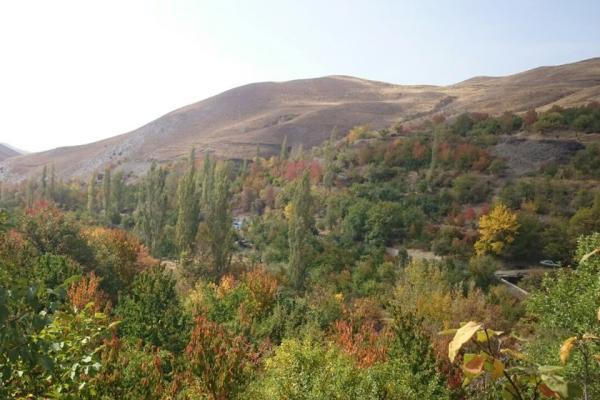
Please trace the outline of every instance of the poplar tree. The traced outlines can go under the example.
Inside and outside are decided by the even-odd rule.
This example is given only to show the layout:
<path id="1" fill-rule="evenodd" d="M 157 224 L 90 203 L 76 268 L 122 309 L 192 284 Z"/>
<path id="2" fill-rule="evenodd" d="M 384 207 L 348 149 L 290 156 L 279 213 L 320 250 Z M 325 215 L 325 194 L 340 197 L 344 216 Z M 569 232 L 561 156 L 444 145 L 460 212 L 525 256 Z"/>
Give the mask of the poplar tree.
<path id="1" fill-rule="evenodd" d="M 158 166 L 154 161 L 144 180 L 141 182 L 138 194 L 138 203 L 135 215 L 135 220 L 136 230 L 153 255 L 157 254 L 163 237 L 167 208 L 167 194 L 165 188 L 167 172 L 164 168 Z"/>
<path id="2" fill-rule="evenodd" d="M 48 197 L 47 189 L 47 167 L 48 166 L 44 165 L 42 173 L 41 182 L 41 191 L 42 191 L 41 196 L 44 200 L 45 199 Z"/>
<path id="3" fill-rule="evenodd" d="M 27 207 L 32 207 L 35 199 L 35 183 L 32 179 L 28 179 L 27 183 L 25 200 L 26 202 Z"/>
<path id="4" fill-rule="evenodd" d="M 112 189 L 111 187 L 112 201 L 112 206 L 115 214 L 119 215 L 123 207 L 124 200 L 125 194 L 125 184 L 124 175 L 122 171 L 117 171 L 113 177 L 111 177 L 111 181 Z"/>
<path id="5" fill-rule="evenodd" d="M 214 185 L 207 205 L 206 220 L 203 238 L 205 240 L 207 249 L 210 254 L 210 258 L 212 262 L 212 276 L 218 280 L 226 271 L 229 267 L 231 259 L 233 239 L 230 182 L 230 169 L 229 164 L 225 164 L 216 170 Z"/>
<path id="6" fill-rule="evenodd" d="M 94 215 L 96 210 L 96 171 L 91 176 L 88 183 L 87 200 L 87 211 L 90 216 Z"/>
<path id="7" fill-rule="evenodd" d="M 178 209 L 176 227 L 176 243 L 181 256 L 183 258 L 192 254 L 194 241 L 195 241 L 198 227 L 199 203 L 195 163 L 195 151 L 193 148 L 190 153 L 187 172 L 180 178 L 177 191 L 177 205 Z"/>
<path id="8" fill-rule="evenodd" d="M 335 128 L 330 132 L 330 137 L 325 147 L 324 153 L 325 159 L 325 171 L 323 177 L 323 184 L 326 189 L 330 190 L 333 185 L 335 176 L 334 164 L 335 158 L 335 143 L 337 132 Z"/>
<path id="9" fill-rule="evenodd" d="M 288 148 L 287 141 L 288 143 L 287 135 L 285 135 L 283 141 L 281 145 L 280 156 L 280 161 L 283 161 L 287 159 L 288 157 Z"/>
<path id="10" fill-rule="evenodd" d="M 110 167 L 106 167 L 105 170 L 103 180 L 103 206 L 105 218 L 109 221 L 112 213 L 112 196 L 111 192 L 112 188 L 111 183 L 111 171 Z"/>
<path id="11" fill-rule="evenodd" d="M 56 182 L 55 167 L 53 163 L 51 167 L 50 177 L 49 190 L 48 189 L 50 199 L 55 200 L 56 194 Z"/>
<path id="12" fill-rule="evenodd" d="M 203 168 L 202 172 L 201 193 L 201 198 L 200 202 L 202 211 L 206 213 L 206 208 L 213 189 L 214 171 L 214 163 L 211 157 L 209 152 L 205 153 Z"/>
<path id="13" fill-rule="evenodd" d="M 310 184 L 308 170 L 303 175 L 301 179 L 296 182 L 296 186 L 293 194 L 288 224 L 289 262 L 289 270 L 291 282 L 296 290 L 303 290 L 309 263 L 314 224 L 314 220 L 311 212 L 312 206 L 312 198 L 310 190 Z"/>

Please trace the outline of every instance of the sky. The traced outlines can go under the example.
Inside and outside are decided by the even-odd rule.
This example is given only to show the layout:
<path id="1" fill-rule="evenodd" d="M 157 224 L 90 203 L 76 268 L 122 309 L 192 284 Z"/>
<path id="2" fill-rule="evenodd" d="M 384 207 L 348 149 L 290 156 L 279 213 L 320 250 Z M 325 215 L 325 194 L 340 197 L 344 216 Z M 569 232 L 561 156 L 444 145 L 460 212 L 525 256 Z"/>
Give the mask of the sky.
<path id="1" fill-rule="evenodd" d="M 130 131 L 175 109 L 240 85 L 260 81 L 278 81 L 340 74 L 400 84 L 450 84 L 479 75 L 505 75 L 544 65 L 556 65 L 600 56 L 600 0 L 543 1 L 391 0 L 216 1 L 186 0 L 143 1 L 133 0 L 0 0 L 0 141 L 28 151 L 39 151 L 62 146 L 83 144 Z"/>

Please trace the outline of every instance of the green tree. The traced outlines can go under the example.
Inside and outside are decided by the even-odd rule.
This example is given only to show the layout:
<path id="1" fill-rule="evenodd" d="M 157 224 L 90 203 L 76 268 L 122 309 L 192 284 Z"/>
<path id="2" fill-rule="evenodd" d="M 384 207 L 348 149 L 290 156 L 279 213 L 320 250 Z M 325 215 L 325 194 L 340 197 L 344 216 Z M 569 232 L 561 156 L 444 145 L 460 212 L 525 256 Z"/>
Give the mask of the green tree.
<path id="1" fill-rule="evenodd" d="M 103 207 L 104 215 L 107 220 L 111 220 L 110 219 L 112 212 L 112 202 L 113 198 L 111 193 L 112 189 L 111 178 L 111 171 L 110 167 L 106 167 L 104 172 L 103 181 L 103 194 L 102 198 L 103 202 Z"/>
<path id="2" fill-rule="evenodd" d="M 195 164 L 195 151 L 193 148 L 190 153 L 188 171 L 180 178 L 177 193 L 177 212 L 176 235 L 176 243 L 182 259 L 187 256 L 191 256 L 198 227 L 199 204 Z"/>
<path id="3" fill-rule="evenodd" d="M 48 176 L 47 167 L 48 166 L 44 165 L 42 173 L 41 180 L 40 184 L 42 193 L 41 192 L 41 196 L 44 200 L 48 198 Z"/>
<path id="4" fill-rule="evenodd" d="M 289 260 L 289 269 L 291 282 L 296 290 L 302 290 L 304 286 L 304 281 L 307 274 L 310 257 L 312 236 L 313 236 L 314 222 L 312 211 L 312 199 L 309 176 L 308 172 L 304 172 L 303 177 L 296 182 L 292 200 L 290 204 L 291 209 L 289 213 L 288 224 Z"/>
<path id="5" fill-rule="evenodd" d="M 527 301 L 527 309 L 534 322 L 535 338 L 528 346 L 528 351 L 532 358 L 545 363 L 557 362 L 559 350 L 565 338 L 575 336 L 580 338 L 586 335 L 600 336 L 600 327 L 598 321 L 598 313 L 600 305 L 600 282 L 598 278 L 600 271 L 600 232 L 580 238 L 575 258 L 580 261 L 577 270 L 563 269 L 554 274 L 546 276 L 539 291 L 533 293 Z M 581 382 L 586 387 L 590 399 L 600 397 L 600 363 L 584 359 L 600 351 L 600 346 L 589 343 L 582 343 L 582 351 L 575 352 L 566 368 L 566 377 L 571 381 Z"/>
<path id="6" fill-rule="evenodd" d="M 86 208 L 89 215 L 91 216 L 95 215 L 96 211 L 96 171 L 90 177 L 88 184 L 87 193 L 87 204 Z"/>
<path id="7" fill-rule="evenodd" d="M 203 165 L 201 177 L 201 197 L 200 202 L 202 211 L 206 213 L 206 208 L 213 190 L 214 177 L 215 173 L 215 163 L 212 159 L 209 152 L 205 152 Z"/>
<path id="8" fill-rule="evenodd" d="M 141 339 L 145 342 L 175 352 L 181 351 L 184 347 L 187 340 L 190 319 L 184 312 L 176 292 L 174 278 L 161 266 L 154 266 L 137 275 L 133 282 L 130 293 L 122 299 L 116 310 L 116 314 L 124 321 L 119 328 L 123 334 L 130 337 Z"/>
<path id="9" fill-rule="evenodd" d="M 214 278 L 218 279 L 228 270 L 231 259 L 233 240 L 233 234 L 231 208 L 230 177 L 230 169 L 229 164 L 225 164 L 216 170 L 214 185 L 207 204 L 206 211 L 206 221 L 201 232 L 201 240 L 209 254 L 212 265 L 211 274 Z"/>
<path id="10" fill-rule="evenodd" d="M 117 171 L 114 176 L 112 176 L 111 182 L 112 186 L 111 190 L 112 200 L 112 208 L 113 214 L 111 217 L 113 223 L 120 223 L 120 214 L 124 206 L 125 201 L 126 189 L 125 180 L 124 175 L 122 171 Z"/>
<path id="11" fill-rule="evenodd" d="M 338 349 L 332 346 L 328 347 L 310 339 L 285 339 L 266 362 L 264 375 L 252 385 L 249 391 L 250 398 L 259 399 L 286 399 L 307 400 L 330 399 L 373 399 L 378 397 L 370 396 L 365 376 L 361 374 L 355 363 Z"/>
<path id="12" fill-rule="evenodd" d="M 52 163 L 50 175 L 50 179 L 48 191 L 48 195 L 51 200 L 55 201 L 56 191 L 56 178 L 55 167 Z"/>
<path id="13" fill-rule="evenodd" d="M 154 162 L 143 181 L 141 182 L 138 195 L 138 203 L 135 215 L 136 225 L 136 229 L 142 239 L 149 249 L 152 254 L 157 254 L 163 237 L 167 208 L 167 202 L 166 181 L 167 173 L 166 169 L 157 167 L 156 163 Z"/>
<path id="14" fill-rule="evenodd" d="M 289 151 L 287 141 L 288 143 L 287 135 L 285 135 L 281 145 L 280 154 L 280 161 L 283 161 L 287 159 Z"/>
<path id="15" fill-rule="evenodd" d="M 389 359 L 387 369 L 391 369 L 397 375 L 409 375 L 405 385 L 410 388 L 410 398 L 421 399 L 447 399 L 449 395 L 443 377 L 436 371 L 436 361 L 430 339 L 421 328 L 418 320 L 412 313 L 403 311 L 396 306 L 393 313 L 393 321 L 392 328 L 394 339 L 389 350 Z"/>

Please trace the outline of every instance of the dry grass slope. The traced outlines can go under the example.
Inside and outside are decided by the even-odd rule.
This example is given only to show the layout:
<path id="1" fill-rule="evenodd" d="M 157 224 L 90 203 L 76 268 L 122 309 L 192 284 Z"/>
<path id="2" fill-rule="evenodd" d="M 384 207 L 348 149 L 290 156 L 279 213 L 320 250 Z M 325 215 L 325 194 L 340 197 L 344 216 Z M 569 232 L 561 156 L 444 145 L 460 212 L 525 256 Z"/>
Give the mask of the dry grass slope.
<path id="1" fill-rule="evenodd" d="M 152 160 L 168 162 L 186 155 L 192 146 L 199 151 L 212 150 L 220 157 L 235 158 L 253 157 L 258 144 L 263 155 L 276 153 L 283 138 L 287 135 L 289 144 L 301 143 L 306 147 L 317 145 L 327 138 L 334 127 L 343 132 L 358 124 L 367 124 L 374 128 L 382 128 L 397 122 L 410 123 L 437 113 L 451 116 L 466 111 L 476 111 L 494 114 L 509 110 L 520 112 L 533 108 L 545 109 L 553 105 L 572 106 L 600 99 L 600 57 L 571 64 L 539 68 L 506 77 L 479 77 L 449 86 L 402 86 L 344 76 L 334 76 L 277 83 L 273 82 L 256 83 L 236 88 L 199 102 L 174 111 L 131 132 L 86 145 L 62 148 L 17 157 L 0 162 L 0 180 L 17 181 L 38 173 L 45 165 L 54 164 L 57 172 L 62 178 L 83 177 L 110 164 L 136 174 L 143 172 Z"/>

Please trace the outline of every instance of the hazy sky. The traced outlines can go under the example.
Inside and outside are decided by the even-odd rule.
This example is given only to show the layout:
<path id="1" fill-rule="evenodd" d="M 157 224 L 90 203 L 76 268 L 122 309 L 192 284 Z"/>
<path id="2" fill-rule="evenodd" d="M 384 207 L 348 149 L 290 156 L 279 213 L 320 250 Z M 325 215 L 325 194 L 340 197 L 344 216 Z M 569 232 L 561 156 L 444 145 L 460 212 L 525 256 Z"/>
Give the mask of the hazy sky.
<path id="1" fill-rule="evenodd" d="M 281 80 L 342 74 L 396 83 L 450 84 L 477 75 L 505 75 L 541 65 L 559 64 L 600 56 L 600 1 L 506 1 L 393 1 L 326 1 L 233 1 L 167 0 L 163 1 L 107 0 L 0 0 L 0 141 L 31 151 L 90 142 L 132 130 L 172 110 L 242 84 L 258 81 Z"/>

